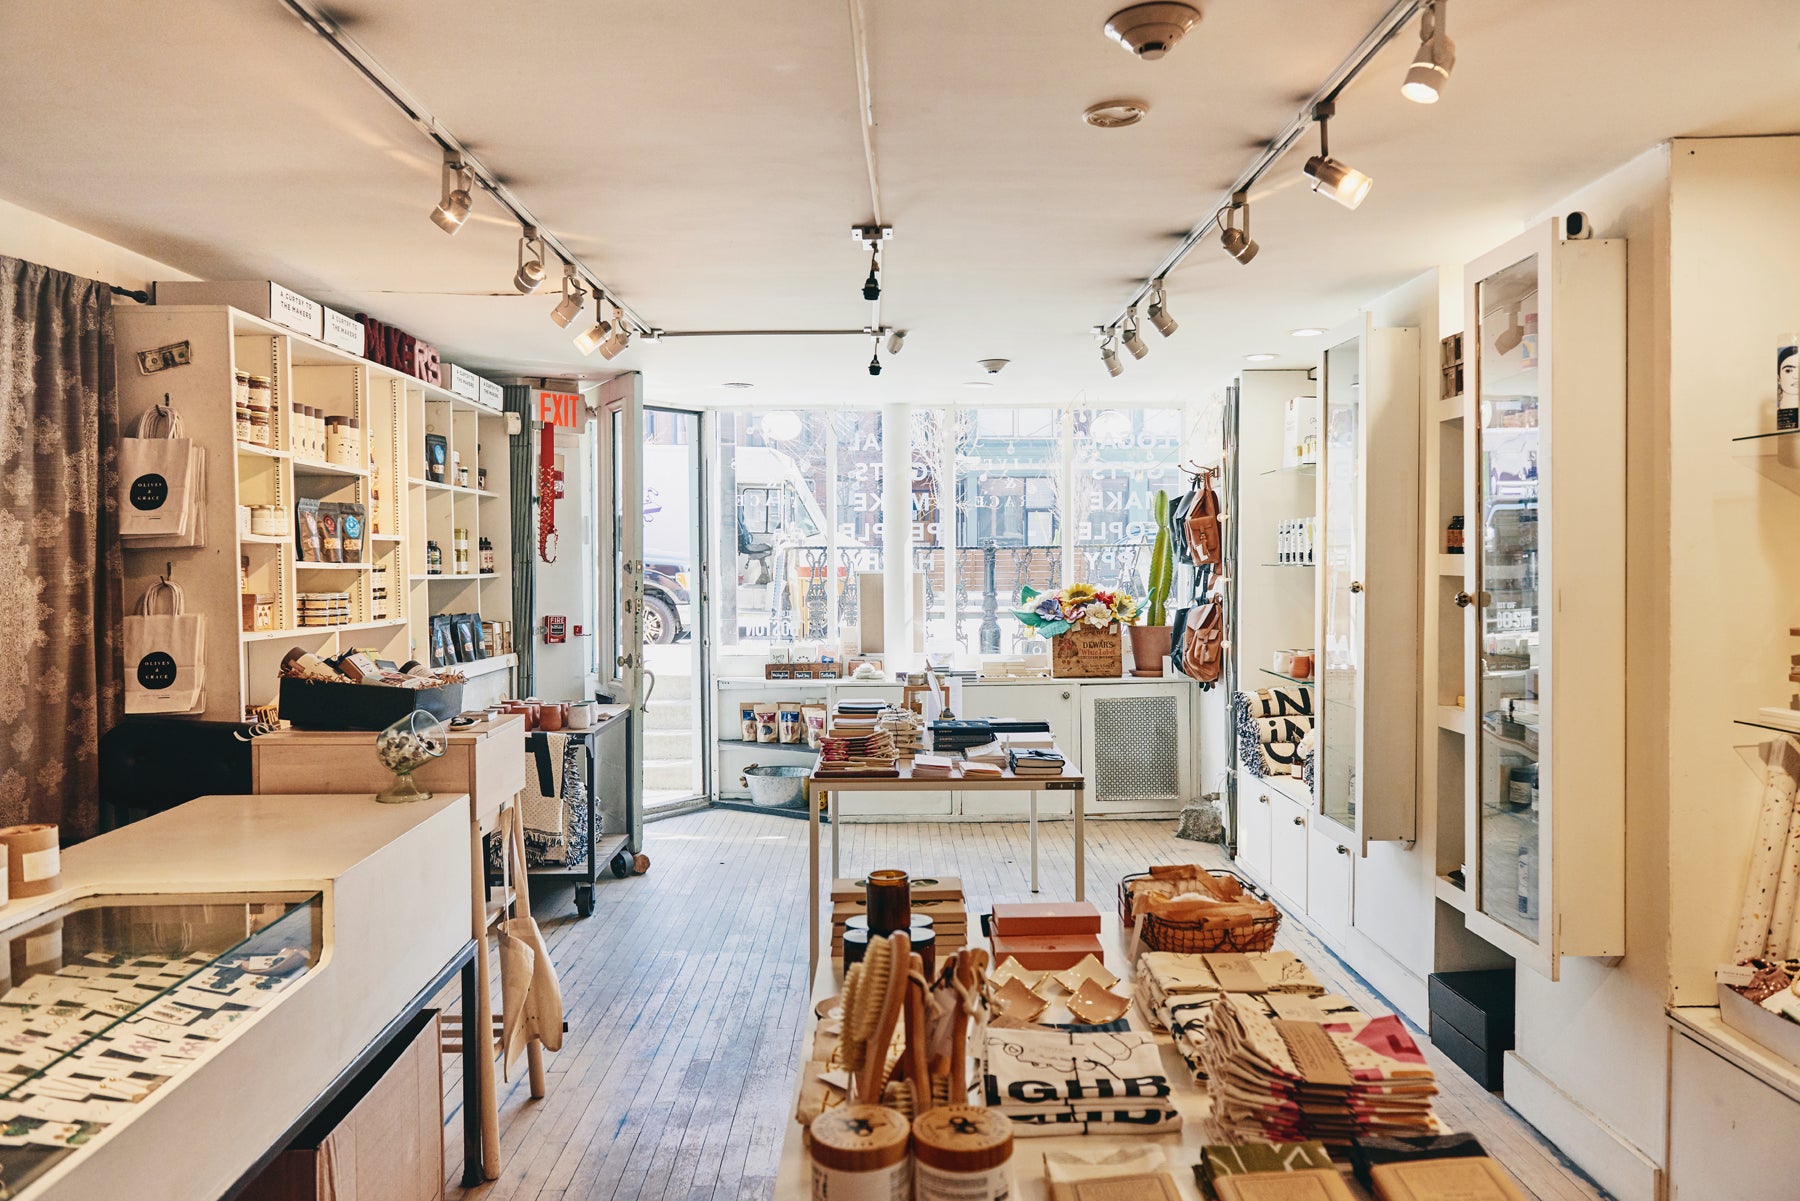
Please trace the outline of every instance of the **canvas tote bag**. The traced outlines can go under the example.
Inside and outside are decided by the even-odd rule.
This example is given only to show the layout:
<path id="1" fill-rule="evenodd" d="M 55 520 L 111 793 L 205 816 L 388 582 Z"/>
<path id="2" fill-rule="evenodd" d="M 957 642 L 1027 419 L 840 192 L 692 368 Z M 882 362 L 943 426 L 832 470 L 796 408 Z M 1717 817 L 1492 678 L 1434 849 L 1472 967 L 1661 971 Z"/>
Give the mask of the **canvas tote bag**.
<path id="1" fill-rule="evenodd" d="M 186 714 L 203 709 L 205 614 L 185 614 L 181 588 L 165 578 L 150 586 L 139 600 L 135 614 L 124 618 L 124 645 L 126 676 L 126 713 L 131 714 Z"/>
<path id="2" fill-rule="evenodd" d="M 510 1081 L 510 1073 L 533 1038 L 550 1051 L 560 1050 L 563 1042 L 564 1008 L 556 968 L 537 924 L 527 911 L 502 922 L 497 932 L 502 984 L 502 1075 Z M 528 878 L 522 827 L 515 807 L 503 811 L 503 837 L 518 889 L 525 889 Z"/>
<path id="3" fill-rule="evenodd" d="M 120 438 L 118 509 L 122 538 L 179 538 L 187 533 L 191 509 L 193 446 L 185 436 L 181 417 L 166 400 L 150 408 L 138 419 L 131 437 Z"/>

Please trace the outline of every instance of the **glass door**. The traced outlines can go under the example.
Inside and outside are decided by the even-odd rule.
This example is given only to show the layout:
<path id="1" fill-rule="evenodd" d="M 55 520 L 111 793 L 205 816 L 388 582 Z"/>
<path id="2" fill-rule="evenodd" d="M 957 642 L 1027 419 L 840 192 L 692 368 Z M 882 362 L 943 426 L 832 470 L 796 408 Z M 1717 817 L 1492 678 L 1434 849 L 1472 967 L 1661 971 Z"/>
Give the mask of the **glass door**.
<path id="1" fill-rule="evenodd" d="M 710 650 L 704 504 L 708 491 L 702 472 L 703 414 L 693 411 L 651 407 L 643 412 L 643 565 L 642 656 L 651 685 L 647 691 L 645 714 L 644 793 L 647 812 L 684 804 L 708 797 L 709 731 L 712 708 L 707 700 Z"/>
<path id="2" fill-rule="evenodd" d="M 1348 829 L 1357 829 L 1362 680 L 1365 641 L 1361 605 L 1362 582 L 1361 521 L 1362 339 L 1358 337 L 1328 348 L 1324 357 L 1321 459 L 1319 474 L 1321 539 L 1318 665 L 1321 699 L 1317 781 L 1319 812 Z"/>
<path id="3" fill-rule="evenodd" d="M 1540 519 L 1539 467 L 1543 421 L 1539 367 L 1539 257 L 1531 255 L 1475 282 L 1479 345 L 1476 495 L 1480 526 L 1469 547 L 1478 584 L 1476 684 L 1479 709 L 1477 825 L 1480 912 L 1535 944 L 1540 942 L 1544 848 L 1540 828 L 1539 779 L 1542 649 L 1540 642 L 1539 541 Z"/>

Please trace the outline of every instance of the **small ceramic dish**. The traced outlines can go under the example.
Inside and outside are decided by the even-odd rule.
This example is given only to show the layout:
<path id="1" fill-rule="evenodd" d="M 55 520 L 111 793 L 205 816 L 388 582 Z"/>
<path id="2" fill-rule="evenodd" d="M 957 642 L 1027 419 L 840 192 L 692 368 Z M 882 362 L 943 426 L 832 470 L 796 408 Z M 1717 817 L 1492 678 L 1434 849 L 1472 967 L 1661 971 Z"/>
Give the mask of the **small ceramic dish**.
<path id="1" fill-rule="evenodd" d="M 1025 1022 L 1032 1022 L 1048 1008 L 1048 1002 L 1037 995 L 1018 978 L 1009 978 L 993 995 L 993 1002 L 997 1011 L 1003 1016 Z"/>
<path id="2" fill-rule="evenodd" d="M 1100 985 L 1094 978 L 1085 979 L 1067 1002 L 1068 1009 L 1085 1024 L 1105 1024 L 1122 1017 L 1130 1005 L 1129 999 L 1121 996 Z"/>
<path id="3" fill-rule="evenodd" d="M 1118 983 L 1118 977 L 1108 970 L 1100 960 L 1090 953 L 1072 967 L 1061 972 L 1055 973 L 1056 978 L 1066 990 L 1072 993 L 1079 991 L 1082 983 L 1090 979 L 1095 981 L 1104 989 L 1110 989 Z"/>
<path id="4" fill-rule="evenodd" d="M 1034 989 L 1050 974 L 1043 971 L 1033 971 L 1023 968 L 1015 958 L 1008 956 L 987 978 L 998 986 L 1012 979 L 1019 979 L 1026 987 Z"/>

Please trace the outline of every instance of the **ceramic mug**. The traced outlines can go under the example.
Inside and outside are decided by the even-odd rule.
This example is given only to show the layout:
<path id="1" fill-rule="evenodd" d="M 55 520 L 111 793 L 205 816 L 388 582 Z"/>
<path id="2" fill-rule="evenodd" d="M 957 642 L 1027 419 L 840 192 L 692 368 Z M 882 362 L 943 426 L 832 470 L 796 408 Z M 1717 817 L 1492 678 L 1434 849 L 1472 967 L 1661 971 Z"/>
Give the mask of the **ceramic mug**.
<path id="1" fill-rule="evenodd" d="M 1300 651 L 1294 653 L 1292 657 L 1292 669 L 1289 674 L 1301 679 L 1310 679 L 1313 671 L 1313 654 L 1309 651 Z"/>
<path id="2" fill-rule="evenodd" d="M 589 701 L 574 702 L 568 706 L 567 725 L 570 730 L 583 730 L 591 728 L 596 714 L 595 702 Z"/>
<path id="3" fill-rule="evenodd" d="M 539 706 L 539 724 L 541 729 L 547 731 L 559 731 L 563 729 L 567 712 L 567 704 L 546 703 Z"/>
<path id="4" fill-rule="evenodd" d="M 1294 670 L 1295 654 L 1290 650 L 1276 650 L 1273 655 L 1273 669 L 1277 674 L 1286 675 L 1293 675 L 1297 674 Z"/>

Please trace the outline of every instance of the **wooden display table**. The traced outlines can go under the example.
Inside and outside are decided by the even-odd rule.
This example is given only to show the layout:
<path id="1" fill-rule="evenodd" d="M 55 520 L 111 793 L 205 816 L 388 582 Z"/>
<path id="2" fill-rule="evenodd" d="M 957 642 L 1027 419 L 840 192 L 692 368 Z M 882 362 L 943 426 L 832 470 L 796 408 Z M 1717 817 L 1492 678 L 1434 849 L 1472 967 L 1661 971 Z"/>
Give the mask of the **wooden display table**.
<path id="1" fill-rule="evenodd" d="M 1074 899 L 1085 900 L 1085 778 L 1079 775 L 1020 777 L 1005 769 L 1000 777 L 913 779 L 910 764 L 903 764 L 898 778 L 838 777 L 808 776 L 806 792 L 809 822 L 809 972 L 818 972 L 821 941 L 820 902 L 820 801 L 825 799 L 831 826 L 831 876 L 834 880 L 844 874 L 840 869 L 840 821 L 836 806 L 839 791 L 870 792 L 940 791 L 949 786 L 966 792 L 1029 792 L 1030 890 L 1038 892 L 1038 836 L 1037 793 L 1072 791 L 1074 811 Z"/>

